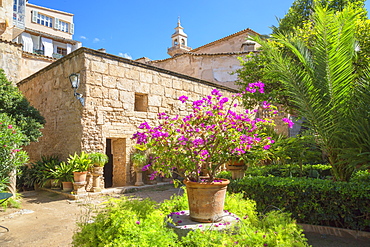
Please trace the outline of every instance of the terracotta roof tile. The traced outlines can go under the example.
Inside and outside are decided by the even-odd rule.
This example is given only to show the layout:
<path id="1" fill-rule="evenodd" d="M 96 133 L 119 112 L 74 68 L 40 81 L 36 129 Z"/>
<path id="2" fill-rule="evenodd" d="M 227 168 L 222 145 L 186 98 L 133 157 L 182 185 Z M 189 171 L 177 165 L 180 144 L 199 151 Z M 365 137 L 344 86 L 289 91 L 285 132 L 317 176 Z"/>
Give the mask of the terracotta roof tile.
<path id="1" fill-rule="evenodd" d="M 247 29 L 242 30 L 236 33 L 232 34 L 220 39 L 204 45 L 189 51 L 190 52 L 194 52 L 198 51 L 203 48 L 208 47 L 221 42 L 229 39 L 236 36 L 240 35 L 244 33 L 251 33 L 256 35 L 260 35 L 260 34 L 256 32 L 251 29 L 247 28 Z"/>
<path id="2" fill-rule="evenodd" d="M 32 34 L 42 35 L 42 36 L 53 39 L 54 40 L 63 42 L 73 44 L 75 44 L 79 42 L 71 39 L 68 39 L 61 37 L 53 35 L 43 32 L 35 30 L 28 28 L 26 28 L 25 31 Z"/>
<path id="3" fill-rule="evenodd" d="M 172 57 L 160 60 L 153 60 L 149 61 L 149 63 L 153 63 L 165 61 L 176 58 L 182 56 L 186 55 L 193 56 L 216 56 L 233 55 L 244 55 L 251 53 L 251 51 L 241 51 L 237 52 L 231 52 L 213 53 L 198 53 L 186 52 L 176 55 Z M 255 52 L 259 52 L 257 51 L 252 51 Z"/>

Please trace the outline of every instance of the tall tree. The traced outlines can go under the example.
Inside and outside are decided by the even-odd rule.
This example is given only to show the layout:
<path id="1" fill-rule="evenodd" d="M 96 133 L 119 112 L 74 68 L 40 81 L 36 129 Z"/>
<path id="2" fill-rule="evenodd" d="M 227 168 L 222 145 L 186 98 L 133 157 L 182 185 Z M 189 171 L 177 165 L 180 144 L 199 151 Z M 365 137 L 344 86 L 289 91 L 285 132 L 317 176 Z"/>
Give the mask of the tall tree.
<path id="1" fill-rule="evenodd" d="M 310 21 L 311 16 L 314 11 L 314 3 L 316 2 L 322 5 L 326 5 L 330 10 L 337 11 L 343 11 L 344 7 L 351 3 L 354 8 L 363 8 L 365 0 L 322 0 L 318 1 L 310 0 L 295 0 L 287 13 L 283 18 L 278 20 L 279 24 L 279 27 L 272 26 L 273 34 L 280 33 L 289 33 L 293 32 L 297 28 L 303 28 L 305 22 Z"/>
<path id="2" fill-rule="evenodd" d="M 301 116 L 307 120 L 308 127 L 317 133 L 318 139 L 327 155 L 333 169 L 336 180 L 348 181 L 356 165 L 363 165 L 369 162 L 370 144 L 370 113 L 370 69 L 369 64 L 362 64 L 361 72 L 357 70 L 358 52 L 357 47 L 359 43 L 356 37 L 357 24 L 362 18 L 363 11 L 350 4 L 341 11 L 331 10 L 316 2 L 312 18 L 312 25 L 310 29 L 310 43 L 297 31 L 290 34 L 279 33 L 274 35 L 271 41 L 265 41 L 256 37 L 255 41 L 261 44 L 267 61 L 266 66 L 266 71 L 273 71 L 278 80 L 284 88 L 290 100 Z M 279 47 L 275 46 L 274 42 L 278 43 Z"/>
<path id="3" fill-rule="evenodd" d="M 314 3 L 316 2 L 326 6 L 329 9 L 333 11 L 340 11 L 349 4 L 355 9 L 361 10 L 360 17 L 361 23 L 357 23 L 358 27 L 357 30 L 358 40 L 361 45 L 361 50 L 359 54 L 359 58 L 357 62 L 359 67 L 361 67 L 361 63 L 365 60 L 365 65 L 370 59 L 368 55 L 370 51 L 370 23 L 366 21 L 367 19 L 367 12 L 364 6 L 364 0 L 322 0 L 318 1 L 308 0 L 296 0 L 290 8 L 285 17 L 279 20 L 279 27 L 272 27 L 273 31 L 272 36 L 279 33 L 283 33 L 286 35 L 293 32 L 297 33 L 297 30 L 302 36 L 302 30 L 310 29 L 312 24 L 312 19 L 311 15 L 314 14 Z M 294 110 L 294 106 L 289 99 L 281 82 L 277 80 L 274 72 L 265 69 L 268 62 L 265 57 L 263 49 L 261 49 L 258 54 L 249 55 L 243 58 L 239 58 L 243 67 L 235 72 L 239 75 L 239 79 L 236 83 L 241 88 L 245 88 L 248 84 L 259 80 L 264 82 L 266 87 L 265 94 L 261 95 L 252 95 L 257 98 L 245 97 L 244 100 L 245 106 L 249 108 L 255 107 L 257 103 L 265 100 L 275 104 L 281 104 L 285 106 L 288 111 Z M 306 42 L 311 42 L 306 36 Z M 278 43 L 274 43 L 281 48 Z"/>

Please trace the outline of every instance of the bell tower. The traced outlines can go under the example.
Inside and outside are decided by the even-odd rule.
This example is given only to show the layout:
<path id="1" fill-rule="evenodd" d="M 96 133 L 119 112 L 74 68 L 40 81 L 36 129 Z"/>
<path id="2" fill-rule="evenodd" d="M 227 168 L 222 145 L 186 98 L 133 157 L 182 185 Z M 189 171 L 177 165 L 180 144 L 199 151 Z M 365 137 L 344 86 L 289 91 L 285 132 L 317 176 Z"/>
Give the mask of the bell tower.
<path id="1" fill-rule="evenodd" d="M 180 21 L 180 17 L 178 17 L 177 27 L 174 29 L 176 30 L 174 34 L 173 33 L 171 37 L 172 39 L 172 47 L 168 48 L 168 52 L 167 53 L 171 56 L 172 56 L 186 52 L 191 50 L 191 48 L 187 46 L 187 36 L 184 32 L 183 29 L 184 29 L 181 25 Z"/>

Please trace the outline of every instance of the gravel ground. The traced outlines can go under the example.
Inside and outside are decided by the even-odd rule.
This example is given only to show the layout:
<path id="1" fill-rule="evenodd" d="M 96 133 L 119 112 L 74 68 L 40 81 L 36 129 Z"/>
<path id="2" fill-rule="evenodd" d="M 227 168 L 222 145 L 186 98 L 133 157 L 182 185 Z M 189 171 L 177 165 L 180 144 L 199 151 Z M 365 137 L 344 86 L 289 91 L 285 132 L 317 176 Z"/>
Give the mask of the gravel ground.
<path id="1" fill-rule="evenodd" d="M 0 212 L 0 225 L 8 227 L 10 231 L 0 228 L 0 246 L 5 247 L 66 247 L 71 246 L 72 236 L 77 229 L 76 222 L 82 219 L 91 208 L 87 205 L 93 205 L 98 204 L 106 200 L 106 197 L 101 197 L 76 200 L 69 200 L 61 195 L 45 191 L 28 191 L 22 193 L 22 209 L 8 209 L 4 212 Z M 313 233 L 307 233 L 306 236 L 313 247 L 370 247 L 370 239 L 366 240 L 357 240 L 351 237 L 343 238 L 332 236 Z M 151 188 L 123 195 L 128 196 L 133 196 L 143 198 L 149 197 L 158 202 L 168 199 L 174 194 L 181 194 L 181 190 L 172 187 L 167 185 L 155 188 Z M 114 195 L 115 197 L 122 196 L 122 195 Z"/>

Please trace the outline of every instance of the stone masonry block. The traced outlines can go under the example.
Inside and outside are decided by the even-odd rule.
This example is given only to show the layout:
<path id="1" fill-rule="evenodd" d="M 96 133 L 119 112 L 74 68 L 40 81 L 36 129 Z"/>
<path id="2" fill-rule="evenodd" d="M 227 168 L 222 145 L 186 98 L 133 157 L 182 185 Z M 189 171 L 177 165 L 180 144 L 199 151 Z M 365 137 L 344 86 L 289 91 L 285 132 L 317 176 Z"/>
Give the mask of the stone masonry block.
<path id="1" fill-rule="evenodd" d="M 175 97 L 175 90 L 172 88 L 165 88 L 164 91 L 164 96 L 167 97 L 172 97 L 170 98 Z"/>
<path id="2" fill-rule="evenodd" d="M 108 64 L 106 63 L 95 61 L 91 61 L 90 65 L 91 67 L 91 71 L 93 71 L 105 74 L 109 74 Z"/>
<path id="3" fill-rule="evenodd" d="M 132 104 L 133 106 L 134 102 L 135 97 L 134 92 L 119 91 L 120 97 L 119 95 L 119 100 L 122 102 Z"/>
<path id="4" fill-rule="evenodd" d="M 163 95 L 164 95 L 164 87 L 162 85 L 150 84 L 150 94 Z"/>
<path id="5" fill-rule="evenodd" d="M 134 90 L 133 89 L 133 84 L 135 83 L 134 80 L 132 80 L 124 78 L 118 78 L 117 81 L 117 88 L 121 90 L 130 91 Z"/>
<path id="6" fill-rule="evenodd" d="M 185 80 L 182 84 L 183 86 L 183 90 L 188 91 L 194 91 L 194 87 L 192 83 L 187 83 Z"/>
<path id="7" fill-rule="evenodd" d="M 90 71 L 86 73 L 86 82 L 91 85 L 94 85 L 101 86 L 103 82 L 103 75 L 100 73 Z"/>
<path id="8" fill-rule="evenodd" d="M 161 105 L 162 100 L 162 96 L 158 95 L 149 95 L 148 98 L 148 105 L 151 106 L 155 106 L 160 107 Z"/>
<path id="9" fill-rule="evenodd" d="M 165 87 L 168 88 L 172 88 L 172 78 L 167 77 L 163 76 L 160 77 L 160 81 L 159 83 Z"/>
<path id="10" fill-rule="evenodd" d="M 152 83 L 153 78 L 152 74 L 151 74 L 146 71 L 144 71 L 146 72 L 142 71 L 139 73 L 140 77 L 141 78 L 139 78 L 141 82 L 150 83 Z"/>
<path id="11" fill-rule="evenodd" d="M 111 64 L 109 64 L 109 75 L 119 77 L 124 77 L 125 75 L 125 69 L 124 69 L 121 67 L 117 65 Z"/>
<path id="12" fill-rule="evenodd" d="M 159 111 L 158 112 L 158 107 L 154 106 L 149 106 L 148 108 L 148 112 L 157 114 Z"/>
<path id="13" fill-rule="evenodd" d="M 135 83 L 133 86 L 133 90 L 138 93 L 148 94 L 149 92 L 150 84 L 146 83 Z"/>
<path id="14" fill-rule="evenodd" d="M 103 86 L 110 88 L 116 88 L 117 83 L 116 78 L 117 77 L 109 76 L 103 76 Z"/>
<path id="15" fill-rule="evenodd" d="M 91 87 L 89 87 L 89 96 L 95 98 L 102 98 L 103 96 L 102 88 L 101 87 L 93 86 Z"/>
<path id="16" fill-rule="evenodd" d="M 129 70 L 128 68 L 125 72 L 125 76 L 127 79 L 131 79 L 137 81 L 139 80 L 139 73 L 138 71 L 131 68 Z"/>
<path id="17" fill-rule="evenodd" d="M 118 101 L 119 99 L 119 90 L 115 89 L 109 89 L 108 94 L 109 92 L 109 99 L 112 101 Z"/>
<path id="18" fill-rule="evenodd" d="M 183 89 L 182 82 L 183 81 L 177 80 L 173 80 L 172 84 L 174 89 L 181 90 Z"/>

